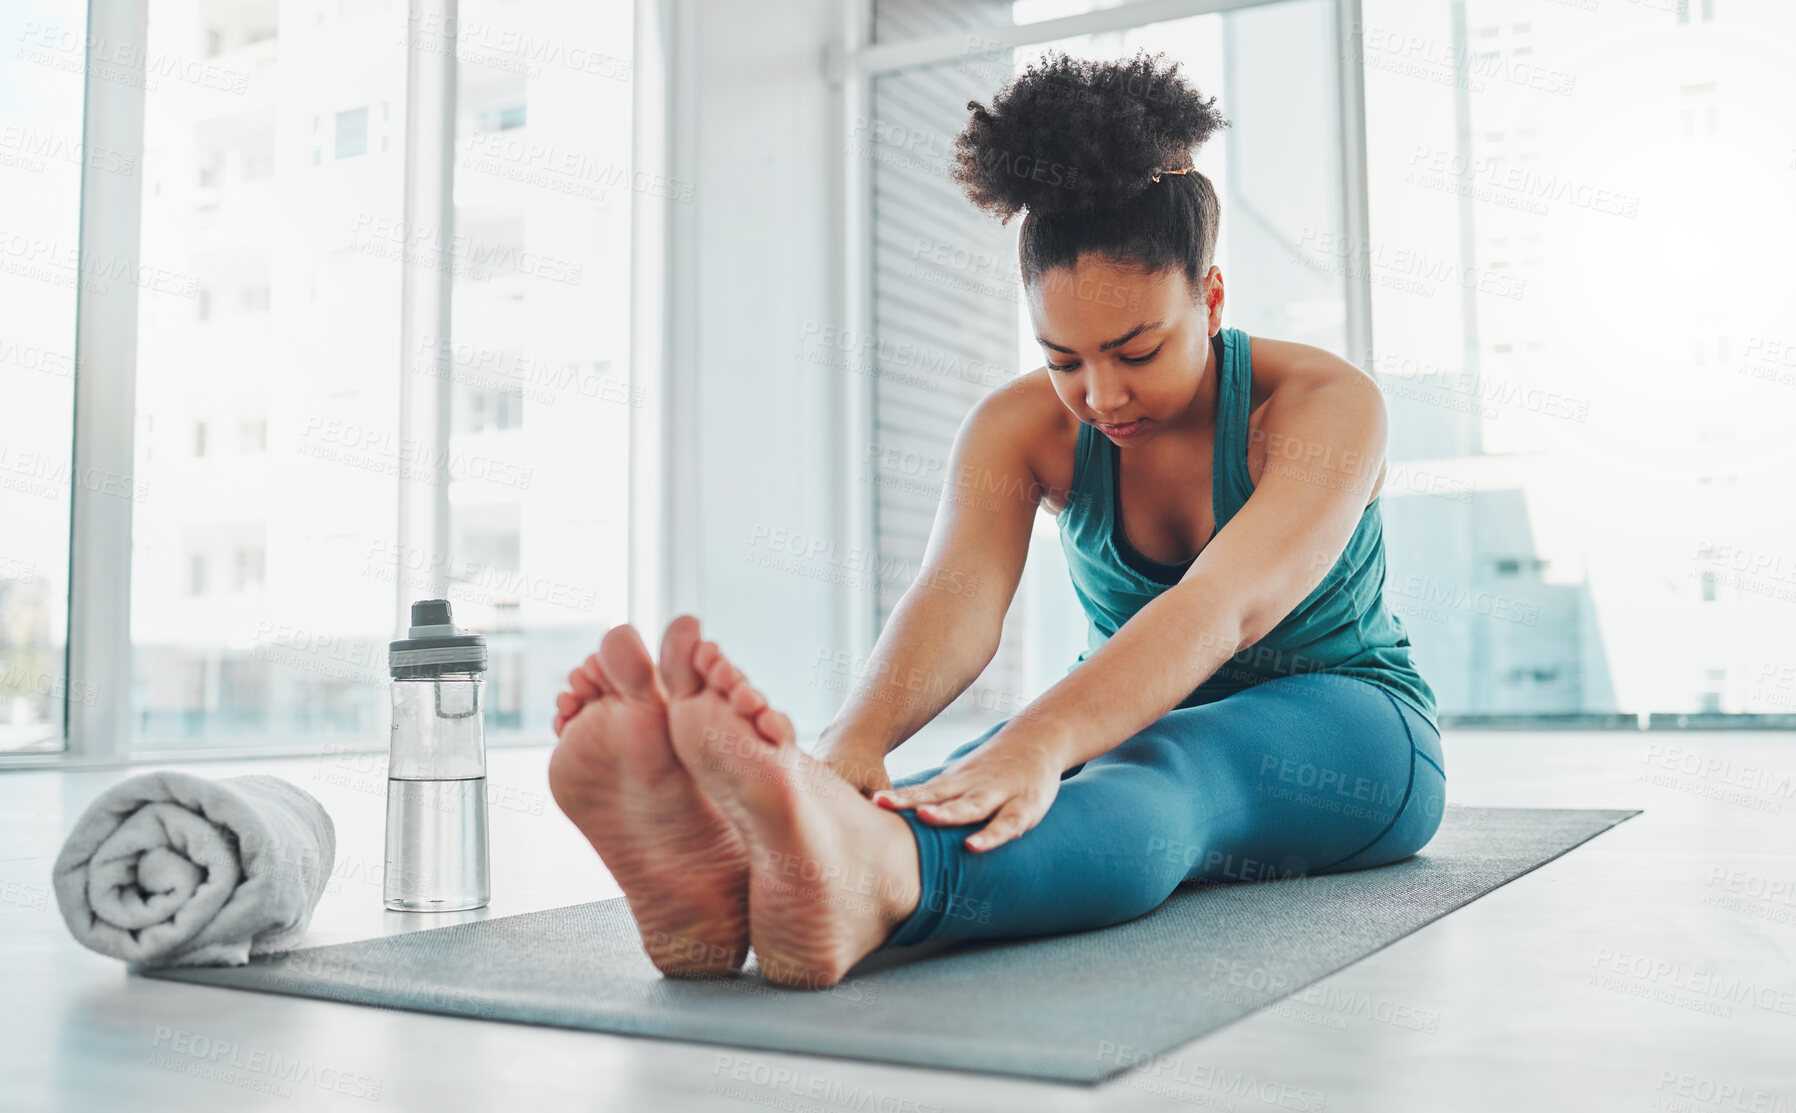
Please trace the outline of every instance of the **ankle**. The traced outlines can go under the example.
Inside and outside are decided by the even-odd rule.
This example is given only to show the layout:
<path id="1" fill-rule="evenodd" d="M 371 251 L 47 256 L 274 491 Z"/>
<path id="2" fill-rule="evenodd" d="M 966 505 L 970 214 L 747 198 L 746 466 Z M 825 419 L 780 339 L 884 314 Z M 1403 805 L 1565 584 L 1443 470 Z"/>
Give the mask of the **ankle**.
<path id="1" fill-rule="evenodd" d="M 889 820 L 894 833 L 885 842 L 886 846 L 882 858 L 883 874 L 887 882 L 880 888 L 879 917 L 887 929 L 887 935 L 914 914 L 921 900 L 920 856 L 915 837 L 906 821 L 895 813 L 880 809 L 879 816 Z"/>

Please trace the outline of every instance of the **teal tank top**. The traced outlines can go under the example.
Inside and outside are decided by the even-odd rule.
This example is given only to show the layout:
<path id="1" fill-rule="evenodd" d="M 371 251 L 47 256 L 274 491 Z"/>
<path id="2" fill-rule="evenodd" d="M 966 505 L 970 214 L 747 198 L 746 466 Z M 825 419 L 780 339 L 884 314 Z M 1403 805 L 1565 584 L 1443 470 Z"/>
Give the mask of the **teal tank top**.
<path id="1" fill-rule="evenodd" d="M 1305 672 L 1330 672 L 1359 677 L 1378 685 L 1420 712 L 1438 730 L 1435 694 L 1412 663 L 1409 638 L 1400 618 L 1385 607 L 1383 594 L 1386 572 L 1379 496 L 1365 509 L 1345 549 L 1321 583 L 1261 640 L 1234 655 L 1177 706 L 1205 704 L 1269 679 Z M 1067 671 L 1077 668 L 1145 604 L 1177 581 L 1196 558 L 1175 565 L 1151 560 L 1134 549 L 1119 525 L 1117 447 L 1093 427 L 1079 423 L 1072 491 L 1057 521 L 1073 587 L 1088 620 L 1088 646 Z M 1240 329 L 1222 328 L 1213 339 L 1219 385 L 1212 479 L 1212 502 L 1218 532 L 1237 514 L 1254 490 L 1247 465 L 1251 380 L 1249 339 Z"/>

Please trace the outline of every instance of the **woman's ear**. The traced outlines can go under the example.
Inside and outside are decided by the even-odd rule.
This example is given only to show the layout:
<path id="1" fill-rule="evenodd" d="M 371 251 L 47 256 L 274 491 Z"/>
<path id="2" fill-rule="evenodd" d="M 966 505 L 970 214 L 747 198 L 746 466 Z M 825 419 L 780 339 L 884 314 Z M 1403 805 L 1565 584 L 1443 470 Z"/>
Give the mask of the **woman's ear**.
<path id="1" fill-rule="evenodd" d="M 1221 312 L 1224 301 L 1224 289 L 1222 276 L 1219 267 L 1212 266 L 1204 281 L 1204 297 L 1207 315 L 1207 329 L 1212 335 L 1221 328 Z"/>

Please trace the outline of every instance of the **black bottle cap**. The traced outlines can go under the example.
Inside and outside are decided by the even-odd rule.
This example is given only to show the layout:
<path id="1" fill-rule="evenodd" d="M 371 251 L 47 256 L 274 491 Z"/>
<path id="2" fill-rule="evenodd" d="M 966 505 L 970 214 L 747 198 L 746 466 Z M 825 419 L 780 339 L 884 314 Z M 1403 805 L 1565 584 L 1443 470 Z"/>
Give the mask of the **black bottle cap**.
<path id="1" fill-rule="evenodd" d="M 451 608 L 448 600 L 422 600 L 412 603 L 410 610 L 412 627 L 444 626 L 452 625 Z"/>

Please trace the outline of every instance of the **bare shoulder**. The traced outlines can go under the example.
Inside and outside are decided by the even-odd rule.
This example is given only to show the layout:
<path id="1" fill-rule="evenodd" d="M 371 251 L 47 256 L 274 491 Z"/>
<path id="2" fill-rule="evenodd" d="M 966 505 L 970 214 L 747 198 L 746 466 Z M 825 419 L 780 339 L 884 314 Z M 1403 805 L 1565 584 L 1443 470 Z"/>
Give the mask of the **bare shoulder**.
<path id="1" fill-rule="evenodd" d="M 1351 362 L 1325 349 L 1304 343 L 1249 336 L 1253 385 L 1252 404 L 1256 407 L 1281 387 L 1295 387 L 1302 389 L 1337 381 L 1360 381 L 1375 386 L 1369 374 Z"/>
<path id="2" fill-rule="evenodd" d="M 1335 399 L 1348 398 L 1367 415 L 1383 415 L 1384 404 L 1377 382 L 1368 372 L 1334 353 L 1310 344 L 1249 336 L 1252 383 L 1250 407 L 1248 465 L 1251 481 L 1257 485 L 1264 468 L 1270 440 L 1264 426 L 1268 415 L 1302 404 L 1313 390 L 1326 389 Z M 1388 467 L 1379 447 L 1379 464 L 1368 505 L 1380 496 Z M 1275 400 L 1290 399 L 1290 406 Z M 1384 421 L 1382 416 L 1366 419 Z"/>
<path id="3" fill-rule="evenodd" d="M 1020 462 L 1027 470 L 1030 482 L 1041 492 L 1041 506 L 1051 514 L 1058 514 L 1071 487 L 1074 451 L 1077 443 L 1078 421 L 1055 394 L 1047 369 L 1041 366 L 990 391 L 976 403 L 966 420 L 967 437 L 991 442 L 991 447 Z"/>

